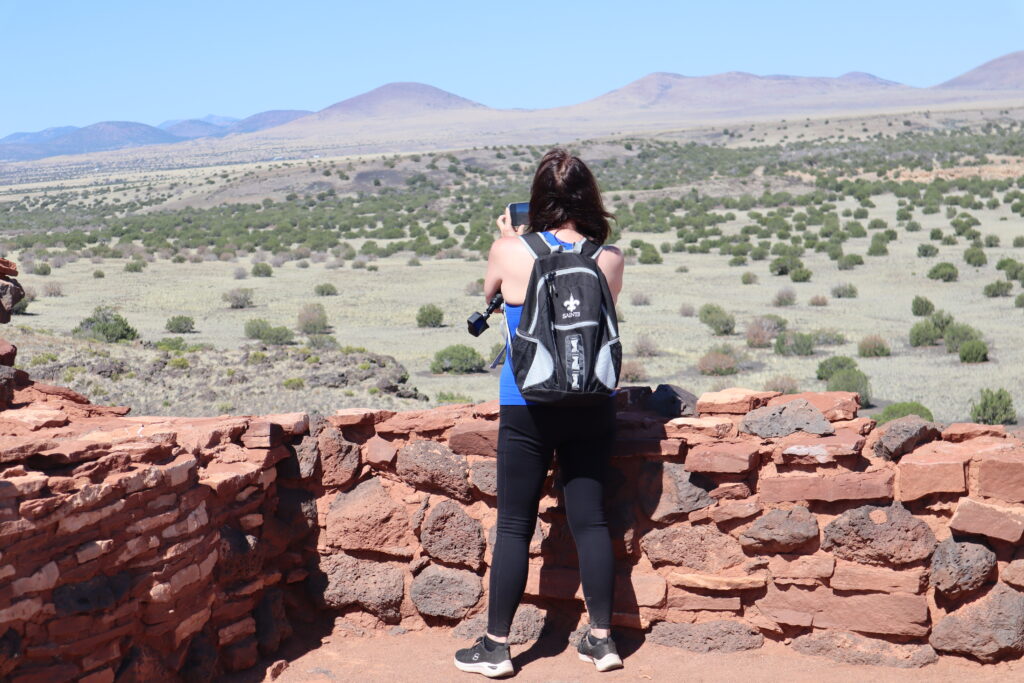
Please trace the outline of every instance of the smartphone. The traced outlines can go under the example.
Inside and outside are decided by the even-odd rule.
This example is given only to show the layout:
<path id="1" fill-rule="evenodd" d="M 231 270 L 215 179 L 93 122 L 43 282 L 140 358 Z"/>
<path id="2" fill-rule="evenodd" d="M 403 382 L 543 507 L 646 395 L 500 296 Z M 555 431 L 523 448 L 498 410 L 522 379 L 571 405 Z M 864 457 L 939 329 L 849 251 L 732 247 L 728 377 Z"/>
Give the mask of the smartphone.
<path id="1" fill-rule="evenodd" d="M 511 226 L 517 227 L 529 224 L 529 202 L 518 202 L 514 203 L 510 203 L 508 207 L 511 219 Z"/>

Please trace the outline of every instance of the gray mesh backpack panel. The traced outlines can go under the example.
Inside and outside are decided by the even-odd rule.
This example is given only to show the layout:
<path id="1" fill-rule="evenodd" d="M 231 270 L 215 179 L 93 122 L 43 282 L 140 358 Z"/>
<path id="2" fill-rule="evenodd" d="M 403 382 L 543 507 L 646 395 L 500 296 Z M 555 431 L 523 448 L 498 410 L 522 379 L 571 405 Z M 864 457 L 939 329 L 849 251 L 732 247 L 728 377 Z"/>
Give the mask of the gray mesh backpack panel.
<path id="1" fill-rule="evenodd" d="M 621 352 L 614 305 L 606 280 L 596 261 L 602 248 L 587 239 L 576 243 L 570 252 L 549 243 L 539 233 L 529 233 L 520 237 L 535 258 L 519 325 L 511 345 L 511 364 L 517 385 L 526 401 L 546 404 L 583 405 L 607 399 L 617 385 L 621 361 Z"/>

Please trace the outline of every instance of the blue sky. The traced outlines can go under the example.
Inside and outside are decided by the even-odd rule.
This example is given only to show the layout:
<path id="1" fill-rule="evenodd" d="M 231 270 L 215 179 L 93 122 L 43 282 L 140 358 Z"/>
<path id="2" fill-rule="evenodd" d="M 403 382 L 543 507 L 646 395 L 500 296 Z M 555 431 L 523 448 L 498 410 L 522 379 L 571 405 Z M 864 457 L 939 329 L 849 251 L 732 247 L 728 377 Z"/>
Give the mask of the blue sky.
<path id="1" fill-rule="evenodd" d="M 391 81 L 422 81 L 494 107 L 550 107 L 584 101 L 656 70 L 702 76 L 737 69 L 754 73 L 835 76 L 855 69 L 916 86 L 934 85 L 993 58 L 1024 48 L 1024 0 L 821 2 L 733 2 L 520 0 L 495 2 L 289 1 L 181 0 L 166 2 L 103 0 L 0 0 L 0 134 L 59 125 L 84 125 L 103 120 L 133 120 L 151 124 L 212 113 L 242 117 L 267 109 L 317 109 Z"/>

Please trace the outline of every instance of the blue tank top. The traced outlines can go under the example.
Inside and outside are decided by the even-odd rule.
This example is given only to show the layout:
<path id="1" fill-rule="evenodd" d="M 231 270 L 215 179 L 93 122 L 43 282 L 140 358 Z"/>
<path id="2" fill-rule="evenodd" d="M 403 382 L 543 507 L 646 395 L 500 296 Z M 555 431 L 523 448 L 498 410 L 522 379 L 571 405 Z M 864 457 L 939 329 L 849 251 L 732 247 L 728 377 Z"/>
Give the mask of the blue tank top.
<path id="1" fill-rule="evenodd" d="M 505 323 L 508 327 L 508 333 L 506 337 L 506 350 L 505 361 L 502 367 L 499 383 L 499 405 L 530 405 L 534 402 L 525 401 L 515 381 L 511 360 L 511 341 L 514 337 L 521 318 L 522 305 L 505 304 L 504 309 Z M 561 241 L 549 232 L 541 232 L 542 236 L 551 244 L 558 244 L 567 249 L 572 249 L 574 243 Z"/>

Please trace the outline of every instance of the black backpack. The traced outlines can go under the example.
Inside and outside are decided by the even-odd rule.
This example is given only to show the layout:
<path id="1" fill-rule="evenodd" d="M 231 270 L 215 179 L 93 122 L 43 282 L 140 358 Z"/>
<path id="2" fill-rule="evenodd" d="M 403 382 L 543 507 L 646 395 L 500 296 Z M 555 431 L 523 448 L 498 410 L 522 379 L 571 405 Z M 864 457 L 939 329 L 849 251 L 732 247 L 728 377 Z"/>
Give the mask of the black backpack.
<path id="1" fill-rule="evenodd" d="M 617 385 L 621 362 L 621 347 L 618 335 L 615 307 L 604 275 L 597 265 L 597 258 L 603 247 L 588 240 L 580 240 L 569 252 L 560 245 L 549 243 L 539 232 L 519 236 L 535 259 L 519 324 L 511 344 L 511 362 L 516 383 L 526 401 L 543 404 L 582 405 L 598 403 L 608 398 Z"/>

